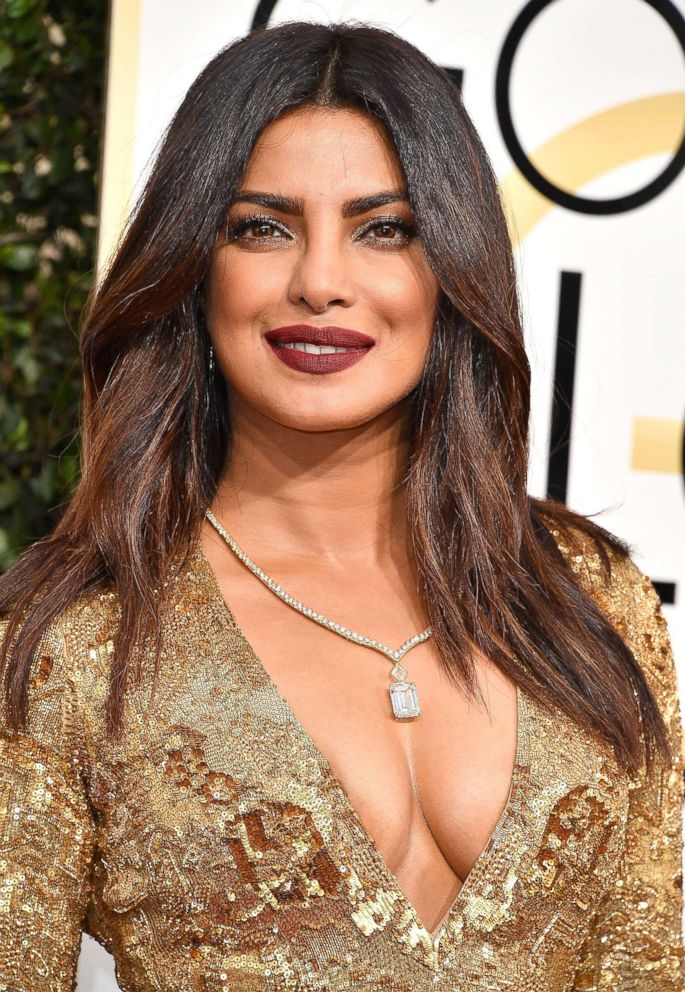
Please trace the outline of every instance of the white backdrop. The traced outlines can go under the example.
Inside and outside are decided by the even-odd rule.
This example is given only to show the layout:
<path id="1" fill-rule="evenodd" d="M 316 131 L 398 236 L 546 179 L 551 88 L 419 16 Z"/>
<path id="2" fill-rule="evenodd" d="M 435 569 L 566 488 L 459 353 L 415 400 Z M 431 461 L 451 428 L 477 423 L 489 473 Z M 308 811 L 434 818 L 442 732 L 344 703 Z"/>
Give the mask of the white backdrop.
<path id="1" fill-rule="evenodd" d="M 532 4 L 518 0 L 361 0 L 355 2 L 272 0 L 269 24 L 298 19 L 321 22 L 355 19 L 395 30 L 442 66 L 461 71 L 463 99 L 481 135 L 503 187 L 517 249 L 528 349 L 533 369 L 532 454 L 529 481 L 531 494 L 546 495 L 549 479 L 564 487 L 566 503 L 583 514 L 603 511 L 597 520 L 633 544 L 635 560 L 659 586 L 676 656 L 681 692 L 685 697 L 685 489 L 683 483 L 683 438 L 685 347 L 682 318 L 685 265 L 682 250 L 684 180 L 682 173 L 632 201 L 631 210 L 593 205 L 579 212 L 575 197 L 603 202 L 637 194 L 673 165 L 685 126 L 685 67 L 683 61 L 683 3 L 638 0 L 557 0 Z M 163 130 L 195 76 L 219 49 L 251 29 L 258 0 L 113 0 L 100 225 L 100 265 L 106 262 Z M 550 439 L 559 317 L 566 337 L 577 342 L 577 357 L 566 370 L 574 379 L 568 455 L 556 455 L 550 470 Z M 78 992 L 116 992 L 111 957 L 85 935 L 79 965 Z M 559 191 L 539 192 L 532 183 L 529 162 Z M 496 83 L 509 65 L 509 100 L 496 100 Z M 514 130 L 522 153 L 516 156 L 507 130 Z M 568 380 L 557 385 L 569 396 Z"/>

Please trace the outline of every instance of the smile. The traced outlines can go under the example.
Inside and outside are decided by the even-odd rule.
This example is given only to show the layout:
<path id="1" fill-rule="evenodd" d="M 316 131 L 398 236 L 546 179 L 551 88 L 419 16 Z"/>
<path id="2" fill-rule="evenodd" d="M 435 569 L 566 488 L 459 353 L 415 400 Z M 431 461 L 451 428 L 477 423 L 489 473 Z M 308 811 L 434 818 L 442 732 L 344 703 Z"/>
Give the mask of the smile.
<path id="1" fill-rule="evenodd" d="M 279 360 L 294 370 L 316 375 L 327 374 L 341 371 L 354 365 L 360 361 L 372 350 L 372 346 L 358 347 L 354 348 L 328 345 L 316 345 L 310 342 L 297 342 L 281 343 L 266 341 L 268 345 Z"/>
<path id="2" fill-rule="evenodd" d="M 290 368 L 297 371 L 317 375 L 334 373 L 342 371 L 361 361 L 377 342 L 373 337 L 356 329 L 332 325 L 316 326 L 301 323 L 273 328 L 265 334 L 264 339 L 278 359 Z"/>
<path id="3" fill-rule="evenodd" d="M 306 352 L 310 354 L 331 354 L 339 352 L 345 352 L 359 350 L 355 348 L 338 346 L 322 345 L 317 345 L 310 342 L 303 342 L 281 343 L 273 342 L 278 347 L 293 349 Z"/>

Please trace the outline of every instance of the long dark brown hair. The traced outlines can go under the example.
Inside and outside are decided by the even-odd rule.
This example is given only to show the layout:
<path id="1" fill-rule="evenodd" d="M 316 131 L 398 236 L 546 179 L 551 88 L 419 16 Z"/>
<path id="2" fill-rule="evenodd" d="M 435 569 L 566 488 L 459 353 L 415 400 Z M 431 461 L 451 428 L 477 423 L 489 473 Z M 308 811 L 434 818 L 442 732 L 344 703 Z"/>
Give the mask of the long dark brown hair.
<path id="1" fill-rule="evenodd" d="M 487 155 L 450 77 L 417 49 L 391 32 L 366 25 L 293 22 L 256 30 L 222 50 L 195 80 L 167 131 L 152 171 L 114 258 L 86 307 L 80 342 L 84 382 L 81 481 L 53 533 L 29 547 L 0 581 L 0 611 L 10 619 L 0 656 L 9 726 L 25 727 L 30 669 L 43 631 L 64 609 L 89 590 L 115 589 L 121 609 L 107 705 L 107 733 L 121 732 L 124 694 L 153 645 L 155 680 L 164 634 L 161 616 L 172 562 L 185 564 L 230 453 L 229 387 L 208 361 L 209 338 L 202 320 L 201 297 L 211 255 L 257 138 L 264 127 L 288 109 L 309 106 L 353 108 L 383 123 L 397 150 L 426 257 L 441 286 L 441 296 L 422 378 L 412 394 L 412 447 L 406 477 L 411 537 L 425 606 L 439 656 L 449 677 L 471 696 L 480 696 L 471 652 L 474 644 L 534 697 L 545 697 L 613 746 L 619 762 L 631 770 L 652 759 L 650 744 L 669 754 L 666 727 L 638 662 L 590 595 L 580 587 L 550 532 L 553 524 L 593 537 L 606 570 L 630 549 L 602 527 L 557 503 L 527 496 L 530 372 L 524 346 L 512 248 L 496 181 Z"/>

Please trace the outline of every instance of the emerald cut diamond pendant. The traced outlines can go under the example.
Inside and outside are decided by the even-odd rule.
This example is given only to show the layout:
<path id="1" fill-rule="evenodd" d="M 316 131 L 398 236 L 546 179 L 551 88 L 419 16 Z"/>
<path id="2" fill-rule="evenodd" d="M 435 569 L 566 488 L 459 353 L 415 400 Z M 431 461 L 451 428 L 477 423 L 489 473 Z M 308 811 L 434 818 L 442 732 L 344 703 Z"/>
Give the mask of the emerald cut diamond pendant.
<path id="1" fill-rule="evenodd" d="M 394 716 L 399 719 L 405 719 L 417 717 L 420 713 L 420 705 L 418 693 L 415 683 L 395 682 L 389 688 L 393 712 Z"/>

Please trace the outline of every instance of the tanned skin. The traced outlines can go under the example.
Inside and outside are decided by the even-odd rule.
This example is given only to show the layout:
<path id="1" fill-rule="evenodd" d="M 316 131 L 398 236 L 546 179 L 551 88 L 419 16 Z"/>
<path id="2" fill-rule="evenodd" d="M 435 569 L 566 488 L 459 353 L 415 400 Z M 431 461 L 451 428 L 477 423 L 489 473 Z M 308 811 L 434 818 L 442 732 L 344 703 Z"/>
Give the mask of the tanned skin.
<path id="1" fill-rule="evenodd" d="M 246 201 L 231 204 L 228 227 L 257 214 L 268 216 L 216 247 L 204 301 L 217 364 L 229 385 L 233 446 L 211 509 L 250 557 L 290 594 L 331 619 L 394 648 L 429 625 L 419 597 L 400 478 L 409 453 L 407 396 L 420 379 L 440 289 L 415 232 L 406 233 L 389 217 L 398 216 L 411 228 L 414 219 L 408 199 L 398 199 L 351 217 L 342 216 L 344 201 L 407 187 L 395 149 L 377 122 L 356 110 L 309 108 L 289 112 L 263 130 L 239 189 L 299 198 L 305 209 L 299 214 Z M 228 605 L 266 671 L 332 769 L 391 872 L 429 931 L 436 932 L 491 834 L 508 800 L 516 749 L 517 723 L 516 685 L 475 651 L 476 672 L 491 713 L 469 701 L 441 670 L 431 639 L 409 650 L 402 662 L 420 691 L 422 713 L 416 720 L 399 721 L 392 714 L 388 691 L 392 663 L 377 652 L 345 640 L 296 612 L 272 593 L 234 555 L 206 520 L 201 545 Z M 263 336 L 270 329 L 300 323 L 356 329 L 375 338 L 375 346 L 359 363 L 340 372 L 315 375 L 290 368 L 275 356 Z"/>

